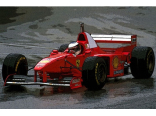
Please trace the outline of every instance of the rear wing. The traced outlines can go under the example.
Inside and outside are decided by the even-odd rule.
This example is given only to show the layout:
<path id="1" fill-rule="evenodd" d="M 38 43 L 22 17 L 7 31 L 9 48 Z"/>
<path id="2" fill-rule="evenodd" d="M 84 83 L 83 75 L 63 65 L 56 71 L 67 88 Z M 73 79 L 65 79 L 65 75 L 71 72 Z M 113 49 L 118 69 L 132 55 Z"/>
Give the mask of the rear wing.
<path id="1" fill-rule="evenodd" d="M 119 43 L 132 44 L 136 44 L 137 40 L 137 35 L 110 35 L 96 34 L 91 34 L 91 36 L 95 41 L 97 43 Z"/>

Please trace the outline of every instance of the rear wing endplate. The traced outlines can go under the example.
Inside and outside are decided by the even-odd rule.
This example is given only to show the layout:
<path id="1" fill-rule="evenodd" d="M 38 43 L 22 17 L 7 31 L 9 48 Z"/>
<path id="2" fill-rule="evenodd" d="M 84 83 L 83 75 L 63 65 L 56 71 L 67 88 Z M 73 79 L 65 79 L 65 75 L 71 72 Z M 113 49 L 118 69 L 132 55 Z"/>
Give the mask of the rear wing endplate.
<path id="1" fill-rule="evenodd" d="M 94 42 L 101 43 L 123 43 L 132 44 L 137 42 L 137 35 L 110 35 L 96 34 L 91 34 L 91 37 L 96 41 Z"/>

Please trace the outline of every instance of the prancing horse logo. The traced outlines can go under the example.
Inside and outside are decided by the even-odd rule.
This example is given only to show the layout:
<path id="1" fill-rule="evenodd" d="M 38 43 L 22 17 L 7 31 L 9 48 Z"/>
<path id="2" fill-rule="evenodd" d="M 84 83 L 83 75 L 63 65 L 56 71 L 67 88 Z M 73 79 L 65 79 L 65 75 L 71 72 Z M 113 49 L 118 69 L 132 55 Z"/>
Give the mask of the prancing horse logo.
<path id="1" fill-rule="evenodd" d="M 80 59 L 77 59 L 76 62 L 76 66 L 79 67 L 80 63 Z"/>

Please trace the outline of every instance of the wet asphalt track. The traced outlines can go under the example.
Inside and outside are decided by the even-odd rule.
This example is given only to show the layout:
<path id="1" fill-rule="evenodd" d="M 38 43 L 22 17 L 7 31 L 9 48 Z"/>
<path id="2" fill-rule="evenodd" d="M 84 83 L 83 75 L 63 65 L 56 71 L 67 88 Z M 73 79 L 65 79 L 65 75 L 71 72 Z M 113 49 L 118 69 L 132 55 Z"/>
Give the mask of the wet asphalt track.
<path id="1" fill-rule="evenodd" d="M 1 69 L 3 61 L 7 54 L 12 53 L 19 53 L 24 54 L 27 58 L 30 66 L 34 65 L 40 60 L 44 57 L 48 55 L 51 51 L 53 49 L 60 46 L 61 44 L 76 40 L 77 35 L 80 31 L 79 22 L 85 22 L 85 30 L 91 33 L 103 33 L 108 34 L 113 33 L 134 34 L 138 34 L 138 45 L 143 46 L 149 46 L 153 48 L 156 55 L 156 22 L 155 24 L 156 16 L 156 7 L 130 7 L 104 7 L 86 8 L 72 7 L 68 8 L 58 7 L 40 7 L 32 8 L 28 7 L 26 8 L 22 7 L 18 8 L 1 8 L 0 17 L 4 17 L 0 19 L 0 69 Z M 62 88 L 58 89 L 51 87 L 28 86 L 14 87 L 3 87 L 3 80 L 1 76 L 0 81 L 0 109 L 11 109 L 9 108 L 18 109 L 46 108 L 55 109 L 93 109 L 137 109 L 143 108 L 146 109 L 156 109 L 156 69 L 155 71 L 150 79 L 135 79 L 130 75 L 113 79 L 109 79 L 107 83 L 102 90 L 96 91 L 90 91 L 83 87 L 78 89 L 72 90 L 68 88 Z M 28 73 L 33 75 L 33 70 Z"/>

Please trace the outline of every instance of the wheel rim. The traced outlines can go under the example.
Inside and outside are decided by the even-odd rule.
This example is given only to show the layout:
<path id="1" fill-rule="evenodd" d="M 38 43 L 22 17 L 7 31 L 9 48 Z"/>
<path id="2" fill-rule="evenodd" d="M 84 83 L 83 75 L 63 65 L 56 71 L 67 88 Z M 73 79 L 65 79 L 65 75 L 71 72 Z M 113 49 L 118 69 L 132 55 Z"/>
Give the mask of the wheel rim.
<path id="1" fill-rule="evenodd" d="M 98 82 L 103 83 L 106 79 L 106 73 L 105 68 L 103 64 L 100 64 L 98 68 L 98 79 L 97 77 L 98 81 Z"/>
<path id="2" fill-rule="evenodd" d="M 154 65 L 154 59 L 152 55 L 149 56 L 148 67 L 149 71 L 153 71 Z"/>

